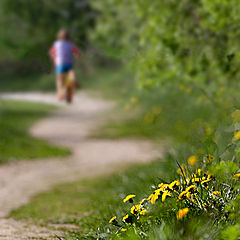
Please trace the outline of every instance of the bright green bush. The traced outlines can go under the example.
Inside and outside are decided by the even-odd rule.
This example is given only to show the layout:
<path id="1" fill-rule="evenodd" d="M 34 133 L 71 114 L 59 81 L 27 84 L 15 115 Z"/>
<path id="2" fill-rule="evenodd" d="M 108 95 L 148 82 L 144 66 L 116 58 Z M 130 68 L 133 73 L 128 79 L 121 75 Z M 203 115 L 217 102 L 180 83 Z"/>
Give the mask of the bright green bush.
<path id="1" fill-rule="evenodd" d="M 238 23 L 240 18 L 237 9 L 239 9 L 240 3 L 236 1 L 212 1 L 198 0 L 194 1 L 188 0 L 179 1 L 175 0 L 154 0 L 150 2 L 144 0 L 134 1 L 103 0 L 102 2 L 96 1 L 94 6 L 102 13 L 98 21 L 97 29 L 93 34 L 96 43 L 113 53 L 123 58 L 131 59 L 136 72 L 140 87 L 156 87 L 164 83 L 187 82 L 195 85 L 208 84 L 210 83 L 217 86 L 236 81 L 239 76 L 238 68 L 240 59 L 239 52 L 239 31 Z"/>

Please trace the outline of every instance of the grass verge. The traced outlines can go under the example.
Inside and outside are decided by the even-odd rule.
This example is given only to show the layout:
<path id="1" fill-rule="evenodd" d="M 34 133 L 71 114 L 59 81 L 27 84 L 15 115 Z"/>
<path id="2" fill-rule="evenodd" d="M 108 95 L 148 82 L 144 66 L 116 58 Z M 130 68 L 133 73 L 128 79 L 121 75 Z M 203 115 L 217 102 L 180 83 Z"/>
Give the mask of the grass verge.
<path id="1" fill-rule="evenodd" d="M 41 118 L 47 115 L 50 111 L 55 109 L 55 107 L 43 104 L 34 103 L 19 101 L 1 100 L 0 103 L 0 146 L 0 163 L 8 162 L 13 161 L 25 159 L 48 158 L 48 157 L 65 156 L 69 154 L 69 150 L 51 145 L 45 141 L 33 137 L 29 135 L 28 131 L 32 124 Z"/>
<path id="2" fill-rule="evenodd" d="M 71 229 L 67 229 L 69 238 L 72 237 L 77 237 L 73 239 L 93 239 L 96 237 L 97 227 L 104 229 L 112 214 L 117 214 L 122 213 L 127 207 L 122 203 L 121 205 L 122 200 L 126 195 L 134 192 L 139 196 L 144 196 L 148 188 L 150 194 L 151 190 L 150 185 L 155 184 L 159 176 L 162 176 L 168 178 L 169 171 L 174 171 L 175 167 L 170 165 L 173 163 L 170 161 L 163 162 L 159 159 L 152 163 L 141 165 L 132 166 L 127 170 L 121 173 L 90 180 L 81 181 L 70 184 L 61 185 L 49 192 L 41 194 L 35 197 L 30 203 L 11 213 L 10 217 L 17 219 L 31 220 L 35 223 L 43 225 L 54 224 L 75 224 L 78 228 L 71 232 Z"/>

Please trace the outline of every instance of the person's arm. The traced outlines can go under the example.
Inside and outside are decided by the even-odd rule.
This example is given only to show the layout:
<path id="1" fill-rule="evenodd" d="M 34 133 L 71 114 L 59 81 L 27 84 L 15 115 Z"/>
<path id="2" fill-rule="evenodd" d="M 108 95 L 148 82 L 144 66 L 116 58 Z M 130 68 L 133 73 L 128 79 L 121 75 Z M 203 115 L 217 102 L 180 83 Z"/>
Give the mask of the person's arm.
<path id="1" fill-rule="evenodd" d="M 55 63 L 56 53 L 56 49 L 54 45 L 50 48 L 49 53 L 50 57 L 53 62 L 54 63 Z"/>
<path id="2" fill-rule="evenodd" d="M 80 50 L 74 45 L 72 51 L 72 52 L 76 57 L 80 57 L 82 55 Z"/>

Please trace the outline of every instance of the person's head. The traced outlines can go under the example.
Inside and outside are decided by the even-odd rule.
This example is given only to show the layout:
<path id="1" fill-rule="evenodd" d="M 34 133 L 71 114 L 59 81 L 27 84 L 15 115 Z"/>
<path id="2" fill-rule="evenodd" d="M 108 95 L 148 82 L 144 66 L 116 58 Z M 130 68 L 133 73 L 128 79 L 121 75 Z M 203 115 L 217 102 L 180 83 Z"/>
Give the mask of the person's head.
<path id="1" fill-rule="evenodd" d="M 65 29 L 61 29 L 58 33 L 57 35 L 57 39 L 60 40 L 70 40 L 70 36 L 69 32 Z"/>

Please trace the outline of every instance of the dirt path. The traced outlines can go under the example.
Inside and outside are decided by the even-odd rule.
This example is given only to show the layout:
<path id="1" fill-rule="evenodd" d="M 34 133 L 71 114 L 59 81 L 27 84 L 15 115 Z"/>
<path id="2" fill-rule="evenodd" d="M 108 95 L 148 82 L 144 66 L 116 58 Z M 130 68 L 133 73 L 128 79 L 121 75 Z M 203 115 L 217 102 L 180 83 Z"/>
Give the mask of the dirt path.
<path id="1" fill-rule="evenodd" d="M 114 172 L 130 163 L 146 162 L 151 160 L 156 157 L 162 155 L 154 147 L 151 143 L 145 141 L 131 140 L 113 140 L 93 139 L 89 137 L 95 128 L 106 122 L 105 113 L 113 107 L 113 104 L 99 99 L 90 98 L 86 93 L 83 92 L 76 97 L 74 104 L 67 106 L 63 103 L 61 108 L 47 118 L 40 121 L 32 127 L 31 132 L 36 137 L 45 139 L 55 144 L 66 146 L 72 150 L 72 156 L 62 159 L 45 159 L 34 161 L 23 161 L 0 166 L 0 239 L 28 239 L 44 237 L 48 236 L 45 229 L 40 229 L 32 226 L 28 227 L 11 219 L 4 218 L 13 210 L 28 202 L 36 194 L 50 189 L 56 184 L 68 182 L 85 178 Z M 46 102 L 47 103 L 58 104 L 53 95 L 37 93 L 32 93 L 28 94 L 12 94 L 2 95 L 1 97 L 26 100 Z"/>

